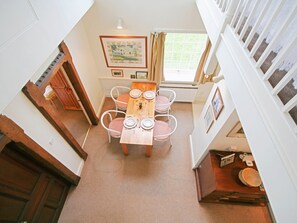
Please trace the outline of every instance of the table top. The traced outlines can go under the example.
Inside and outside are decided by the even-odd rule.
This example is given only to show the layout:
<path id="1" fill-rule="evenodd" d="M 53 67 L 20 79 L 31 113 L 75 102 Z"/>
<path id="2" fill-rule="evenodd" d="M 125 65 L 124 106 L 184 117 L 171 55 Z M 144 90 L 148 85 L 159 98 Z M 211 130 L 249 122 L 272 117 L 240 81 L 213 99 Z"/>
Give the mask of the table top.
<path id="1" fill-rule="evenodd" d="M 142 119 L 147 117 L 154 118 L 155 108 L 155 98 L 150 100 L 145 99 L 142 95 L 140 97 L 134 98 L 130 97 L 128 103 L 126 114 L 126 118 L 131 116 L 136 118 L 138 122 L 137 126 L 133 128 L 129 129 L 123 127 L 121 136 L 120 143 L 124 144 L 153 145 L 153 129 L 147 130 L 141 128 L 140 123 Z M 150 82 L 133 82 L 130 89 L 138 89 L 144 92 L 149 90 L 156 92 L 156 83 Z M 142 104 L 142 108 L 139 107 L 140 102 Z"/>

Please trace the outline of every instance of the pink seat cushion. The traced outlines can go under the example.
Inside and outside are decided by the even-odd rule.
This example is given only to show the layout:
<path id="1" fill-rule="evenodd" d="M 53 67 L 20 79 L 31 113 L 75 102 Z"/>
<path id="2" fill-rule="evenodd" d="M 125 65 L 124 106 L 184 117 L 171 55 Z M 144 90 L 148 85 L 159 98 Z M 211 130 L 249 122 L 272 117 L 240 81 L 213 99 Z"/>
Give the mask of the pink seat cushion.
<path id="1" fill-rule="evenodd" d="M 155 105 L 156 110 L 165 111 L 167 111 L 168 110 L 170 106 L 169 107 L 170 102 L 168 98 L 167 97 L 158 95 L 156 98 Z"/>
<path id="2" fill-rule="evenodd" d="M 118 107 L 123 108 L 127 108 L 127 104 L 129 100 L 130 95 L 127 93 L 125 94 L 120 95 L 117 99 L 117 102 L 116 103 Z M 120 103 L 123 102 L 125 103 Z"/>
<path id="3" fill-rule="evenodd" d="M 167 122 L 156 120 L 155 122 L 153 134 L 155 139 L 160 140 L 166 139 L 168 136 L 169 133 L 170 135 L 171 129 Z"/>
<path id="4" fill-rule="evenodd" d="M 113 137 L 120 137 L 122 131 L 124 118 L 115 118 L 117 119 L 113 119 L 110 123 L 108 128 L 119 132 L 119 133 L 114 132 L 110 131 L 110 135 Z"/>

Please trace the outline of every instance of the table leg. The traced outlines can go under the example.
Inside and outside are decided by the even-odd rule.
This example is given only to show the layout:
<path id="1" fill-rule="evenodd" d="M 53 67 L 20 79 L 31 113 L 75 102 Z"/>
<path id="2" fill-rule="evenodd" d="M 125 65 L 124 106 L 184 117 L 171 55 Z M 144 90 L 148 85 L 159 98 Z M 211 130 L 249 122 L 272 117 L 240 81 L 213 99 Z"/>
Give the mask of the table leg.
<path id="1" fill-rule="evenodd" d="M 127 144 L 121 144 L 123 154 L 127 156 L 128 155 L 128 151 Z"/>
<path id="2" fill-rule="evenodd" d="M 149 157 L 151 156 L 152 146 L 153 145 L 147 145 L 146 148 L 146 156 Z"/>

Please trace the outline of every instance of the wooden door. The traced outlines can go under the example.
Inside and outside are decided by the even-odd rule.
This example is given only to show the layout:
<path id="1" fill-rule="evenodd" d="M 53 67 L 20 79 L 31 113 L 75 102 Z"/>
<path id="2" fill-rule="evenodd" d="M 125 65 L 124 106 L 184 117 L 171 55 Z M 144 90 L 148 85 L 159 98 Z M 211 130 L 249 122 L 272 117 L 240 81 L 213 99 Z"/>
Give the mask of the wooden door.
<path id="1" fill-rule="evenodd" d="M 13 143 L 9 143 L 0 154 L 0 222 L 6 222 L 49 223 L 57 222 L 68 192 L 70 187 L 67 183 L 51 174 L 29 159 L 17 152 L 16 145 Z"/>
<path id="2" fill-rule="evenodd" d="M 57 97 L 63 106 L 65 110 L 81 110 L 81 107 L 77 100 L 73 91 L 67 81 L 63 73 L 62 69 L 59 69 L 58 71 L 51 80 L 50 83 L 51 86 L 55 92 Z"/>

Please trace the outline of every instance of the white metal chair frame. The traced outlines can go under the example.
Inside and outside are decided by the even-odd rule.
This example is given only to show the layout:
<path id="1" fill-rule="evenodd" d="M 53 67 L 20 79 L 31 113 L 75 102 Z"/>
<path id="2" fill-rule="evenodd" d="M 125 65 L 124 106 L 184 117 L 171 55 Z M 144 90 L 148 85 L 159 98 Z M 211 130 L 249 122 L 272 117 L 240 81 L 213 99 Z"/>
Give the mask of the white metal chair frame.
<path id="1" fill-rule="evenodd" d="M 116 110 L 124 110 L 124 112 L 127 108 L 127 104 L 129 103 L 123 101 L 117 100 L 118 98 L 121 94 L 122 93 L 121 90 L 123 91 L 127 91 L 128 95 L 129 93 L 131 89 L 131 88 L 124 86 L 115 86 L 111 89 L 110 93 L 111 97 L 113 100 L 115 104 L 116 108 Z M 121 104 L 126 105 L 126 107 L 122 107 L 118 105 Z"/>
<path id="2" fill-rule="evenodd" d="M 113 119 L 112 113 L 115 113 L 117 115 L 119 113 L 123 114 L 124 116 L 126 113 L 122 111 L 112 110 L 108 110 L 104 112 L 101 116 L 100 120 L 102 125 L 104 129 L 106 129 L 108 133 L 109 143 L 111 142 L 111 137 L 116 138 L 120 138 L 121 136 L 121 132 L 118 131 L 113 129 L 108 128 L 106 124 L 105 126 L 104 119 L 106 115 L 109 119 L 108 120 L 108 124 L 109 124 L 113 121 L 111 120 L 119 119 L 116 117 Z M 117 136 L 112 136 L 111 134 L 112 132 L 117 134 Z M 123 119 L 124 122 L 124 117 L 119 117 L 122 119 Z"/>
<path id="3" fill-rule="evenodd" d="M 158 113 L 163 114 L 169 114 L 169 111 L 170 113 L 172 103 L 175 101 L 176 97 L 176 92 L 170 89 L 159 89 L 157 92 L 157 97 L 160 96 L 164 96 L 168 98 L 169 100 L 169 102 L 168 103 L 158 104 L 156 103 L 155 107 L 155 111 Z M 165 107 L 167 109 L 161 109 Z"/>
<path id="4" fill-rule="evenodd" d="M 154 141 L 167 141 L 169 137 L 170 144 L 170 148 L 172 147 L 171 136 L 176 130 L 177 128 L 177 120 L 173 115 L 167 114 L 158 114 L 160 115 L 155 115 L 155 120 L 159 121 L 166 122 L 171 129 L 171 131 L 169 133 L 160 135 L 154 135 Z M 166 117 L 167 119 L 167 121 L 158 120 L 158 118 L 163 118 L 161 117 Z"/>

